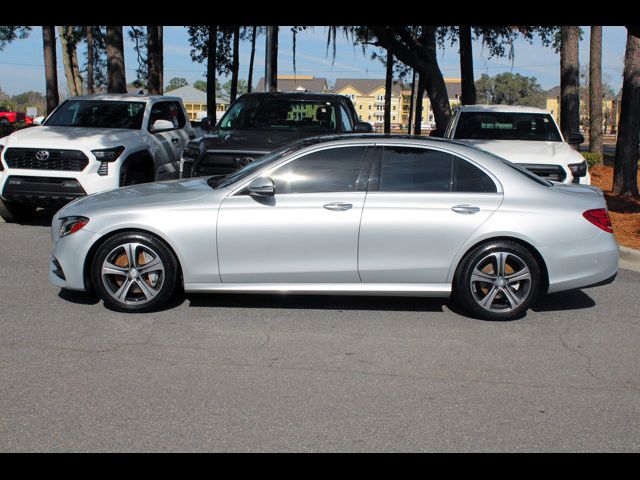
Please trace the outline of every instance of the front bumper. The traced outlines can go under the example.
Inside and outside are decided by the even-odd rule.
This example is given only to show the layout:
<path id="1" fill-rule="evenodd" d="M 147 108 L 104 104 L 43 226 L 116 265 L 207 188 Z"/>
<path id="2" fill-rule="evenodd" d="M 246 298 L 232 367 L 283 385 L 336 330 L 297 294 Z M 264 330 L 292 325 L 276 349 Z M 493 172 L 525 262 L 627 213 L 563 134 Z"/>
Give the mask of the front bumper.
<path id="1" fill-rule="evenodd" d="M 76 232 L 60 239 L 54 240 L 54 245 L 49 262 L 49 278 L 52 283 L 62 288 L 73 290 L 86 291 L 88 286 L 85 283 L 84 273 L 85 259 L 92 244 L 94 243 L 96 234 L 84 228 Z M 57 215 L 53 221 L 53 229 L 55 229 L 58 223 Z M 56 233 L 52 231 L 52 235 Z"/>

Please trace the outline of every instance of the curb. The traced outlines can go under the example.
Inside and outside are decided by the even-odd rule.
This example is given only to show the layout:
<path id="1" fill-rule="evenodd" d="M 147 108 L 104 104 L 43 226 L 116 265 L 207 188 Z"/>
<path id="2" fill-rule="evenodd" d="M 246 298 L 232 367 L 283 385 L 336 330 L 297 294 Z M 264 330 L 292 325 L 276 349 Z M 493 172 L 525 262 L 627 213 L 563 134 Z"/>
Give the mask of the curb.
<path id="1" fill-rule="evenodd" d="M 620 267 L 637 271 L 640 271 L 640 250 L 634 249 L 620 245 L 619 249 Z"/>

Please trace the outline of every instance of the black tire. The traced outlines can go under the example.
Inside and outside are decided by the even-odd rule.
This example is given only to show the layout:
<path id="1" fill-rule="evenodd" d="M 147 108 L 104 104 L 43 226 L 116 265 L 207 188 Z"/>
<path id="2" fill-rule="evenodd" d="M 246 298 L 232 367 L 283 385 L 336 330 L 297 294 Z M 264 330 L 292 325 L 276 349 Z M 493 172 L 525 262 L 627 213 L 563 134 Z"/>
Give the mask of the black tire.
<path id="1" fill-rule="evenodd" d="M 0 118 L 0 125 L 5 126 L 7 126 L 9 124 L 9 120 L 5 117 L 1 117 L 3 118 Z"/>
<path id="2" fill-rule="evenodd" d="M 466 311 L 479 318 L 489 320 L 511 320 L 522 317 L 531 304 L 536 300 L 540 292 L 542 280 L 541 268 L 533 254 L 526 248 L 517 243 L 509 241 L 491 241 L 477 247 L 465 255 L 457 270 L 454 283 L 454 294 L 458 302 Z M 499 260 L 503 259 L 502 275 L 496 270 Z M 485 276 L 490 280 L 495 277 L 495 281 L 483 281 Z M 476 267 L 480 270 L 474 274 Z M 482 304 L 488 304 L 488 308 Z"/>
<path id="3" fill-rule="evenodd" d="M 0 216 L 8 223 L 14 223 L 32 220 L 35 215 L 36 209 L 37 207 L 14 202 L 0 200 Z"/>
<path id="4" fill-rule="evenodd" d="M 91 279 L 94 290 L 102 299 L 107 306 L 115 310 L 132 313 L 153 311 L 164 305 L 176 289 L 179 267 L 176 257 L 163 241 L 148 233 L 133 231 L 116 234 L 105 241 L 98 249 L 92 261 L 91 268 Z M 102 275 L 103 267 L 110 254 L 109 263 L 118 263 L 111 261 L 114 255 L 118 256 L 119 248 L 125 249 L 127 244 L 140 244 L 134 255 L 134 268 L 142 271 L 147 263 L 137 266 L 140 253 L 153 253 L 152 260 L 157 255 L 161 262 L 163 269 L 162 273 L 152 274 L 157 276 L 154 280 L 158 283 L 157 288 L 153 288 L 149 275 L 145 278 L 143 273 L 136 273 L 136 277 L 131 277 L 130 263 L 121 269 L 130 271 L 126 275 L 122 273 Z M 125 281 L 130 281 L 131 286 L 128 293 L 124 291 L 124 300 L 118 300 L 115 296 L 120 289 L 125 289 Z M 146 283 L 149 288 L 144 290 L 156 292 L 152 298 L 141 288 L 140 280 Z"/>

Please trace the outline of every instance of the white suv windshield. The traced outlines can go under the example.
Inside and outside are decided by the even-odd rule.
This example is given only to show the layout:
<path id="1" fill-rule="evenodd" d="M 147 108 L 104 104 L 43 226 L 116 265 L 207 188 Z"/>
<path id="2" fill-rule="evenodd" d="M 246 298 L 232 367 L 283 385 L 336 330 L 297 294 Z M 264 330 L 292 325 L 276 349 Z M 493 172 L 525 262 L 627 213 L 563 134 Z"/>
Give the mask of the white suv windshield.
<path id="1" fill-rule="evenodd" d="M 537 141 L 547 141 L 562 142 L 561 136 L 550 115 L 545 113 L 522 113 L 500 112 L 461 112 L 455 132 L 454 139 L 486 140 L 514 140 Z"/>
<path id="2" fill-rule="evenodd" d="M 141 129 L 145 107 L 145 102 L 112 101 L 104 100 L 67 100 L 46 120 L 45 125 L 50 126 L 78 127 L 101 128 Z"/>

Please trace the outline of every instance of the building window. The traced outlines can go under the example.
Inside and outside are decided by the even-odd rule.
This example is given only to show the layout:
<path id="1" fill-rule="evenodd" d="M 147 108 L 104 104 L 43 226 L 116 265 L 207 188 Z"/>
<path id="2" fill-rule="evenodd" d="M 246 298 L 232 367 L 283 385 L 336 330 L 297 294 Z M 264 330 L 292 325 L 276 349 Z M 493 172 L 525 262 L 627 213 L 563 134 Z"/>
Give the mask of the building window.
<path id="1" fill-rule="evenodd" d="M 368 107 L 369 110 L 371 110 L 371 104 L 369 104 Z"/>
<path id="2" fill-rule="evenodd" d="M 396 110 L 396 106 L 394 106 L 396 105 L 392 106 L 392 110 Z"/>
<path id="3" fill-rule="evenodd" d="M 360 104 L 359 107 L 360 111 L 362 108 L 362 104 Z"/>

